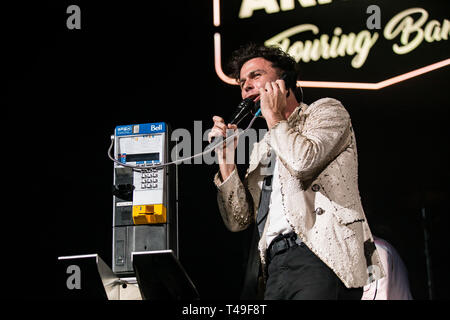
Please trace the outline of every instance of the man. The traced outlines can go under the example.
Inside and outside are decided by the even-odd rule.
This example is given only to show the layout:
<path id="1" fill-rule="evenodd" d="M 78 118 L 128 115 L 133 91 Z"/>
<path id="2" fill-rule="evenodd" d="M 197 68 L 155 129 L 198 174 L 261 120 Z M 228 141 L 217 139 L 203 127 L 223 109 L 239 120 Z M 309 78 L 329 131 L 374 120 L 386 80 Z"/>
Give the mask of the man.
<path id="1" fill-rule="evenodd" d="M 371 281 L 381 278 L 384 274 L 360 201 L 357 180 L 357 156 L 355 140 L 349 115 L 339 101 L 329 98 L 321 99 L 308 106 L 302 102 L 295 85 L 288 87 L 280 78 L 285 74 L 294 74 L 298 80 L 298 66 L 294 59 L 279 49 L 251 44 L 235 51 L 231 63 L 233 75 L 240 85 L 242 97 L 260 101 L 261 111 L 269 130 L 261 141 L 256 143 L 250 156 L 250 162 L 244 181 L 240 179 L 232 159 L 236 143 L 226 144 L 217 149 L 219 160 L 219 170 L 214 179 L 218 192 L 218 205 L 225 224 L 231 231 L 244 230 L 256 220 L 260 231 L 259 251 L 266 282 L 264 299 L 361 299 L 363 286 L 369 282 L 369 271 Z M 227 129 L 237 129 L 236 125 L 226 124 L 220 116 L 213 116 L 214 125 L 209 137 L 225 136 Z"/>

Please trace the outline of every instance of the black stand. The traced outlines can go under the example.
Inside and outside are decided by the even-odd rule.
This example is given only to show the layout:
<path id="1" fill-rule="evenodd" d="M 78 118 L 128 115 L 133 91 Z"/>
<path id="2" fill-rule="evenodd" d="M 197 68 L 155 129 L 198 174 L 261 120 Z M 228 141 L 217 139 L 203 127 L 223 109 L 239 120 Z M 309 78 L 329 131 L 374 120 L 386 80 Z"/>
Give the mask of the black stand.
<path id="1" fill-rule="evenodd" d="M 122 296 L 120 285 L 131 283 L 125 278 L 119 279 L 97 254 L 83 255 L 58 257 L 58 293 L 60 299 L 81 300 L 121 300 Z M 136 277 L 133 281 L 137 282 L 142 300 L 199 300 L 199 295 L 194 285 L 174 254 L 172 250 L 132 252 L 133 267 Z"/>
<path id="2" fill-rule="evenodd" d="M 194 285 L 174 254 L 172 250 L 164 250 L 160 251 L 140 252 L 132 252 L 133 265 L 141 294 L 143 299 L 154 300 L 199 300 L 199 295 Z"/>

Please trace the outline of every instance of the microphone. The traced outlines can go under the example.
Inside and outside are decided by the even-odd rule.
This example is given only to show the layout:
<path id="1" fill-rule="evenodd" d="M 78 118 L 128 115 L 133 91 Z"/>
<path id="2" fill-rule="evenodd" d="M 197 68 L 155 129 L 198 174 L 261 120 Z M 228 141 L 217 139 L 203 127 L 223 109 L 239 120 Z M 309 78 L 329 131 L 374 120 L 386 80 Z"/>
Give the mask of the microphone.
<path id="1" fill-rule="evenodd" d="M 239 124 L 246 116 L 252 112 L 256 112 L 260 107 L 260 101 L 254 102 L 252 98 L 244 98 L 238 105 L 236 110 L 228 123 L 231 124 Z M 211 148 L 212 149 L 216 147 L 219 144 L 216 138 L 218 137 L 213 137 L 210 144 L 208 145 L 207 149 Z"/>
<path id="2" fill-rule="evenodd" d="M 231 118 L 231 120 L 227 123 L 234 124 L 238 124 L 254 109 L 255 105 L 255 104 L 251 98 L 245 98 L 238 104 L 237 109 Z"/>
<path id="3" fill-rule="evenodd" d="M 244 98 L 239 104 L 229 123 L 238 125 L 237 124 L 243 119 L 251 112 L 259 114 L 261 113 L 260 108 L 260 99 L 255 104 L 251 98 Z M 296 75 L 292 73 L 284 72 L 280 78 L 280 80 L 284 80 L 286 85 L 287 91 L 286 97 L 289 97 L 290 92 L 289 89 L 296 87 Z"/>
<path id="4" fill-rule="evenodd" d="M 255 103 L 252 98 L 244 98 L 239 104 L 235 112 L 228 123 L 233 124 L 239 124 L 247 115 L 253 111 L 255 116 L 260 116 L 261 114 L 260 103 L 260 99 Z M 284 80 L 287 90 L 286 97 L 289 97 L 290 93 L 290 89 L 296 90 L 295 89 L 297 86 L 297 77 L 296 73 L 292 72 L 284 72 L 280 78 L 280 80 Z M 216 137 L 213 137 L 210 144 L 208 145 L 207 149 L 210 148 L 212 149 L 218 146 L 220 144 L 216 141 Z"/>

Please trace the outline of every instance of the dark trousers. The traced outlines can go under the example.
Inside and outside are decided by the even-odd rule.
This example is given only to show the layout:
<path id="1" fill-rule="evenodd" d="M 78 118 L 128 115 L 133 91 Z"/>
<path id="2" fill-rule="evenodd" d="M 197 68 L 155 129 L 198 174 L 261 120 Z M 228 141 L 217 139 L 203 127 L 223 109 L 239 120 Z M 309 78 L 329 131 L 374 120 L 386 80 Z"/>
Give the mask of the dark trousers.
<path id="1" fill-rule="evenodd" d="M 299 246 L 291 247 L 285 252 L 274 256 L 269 263 L 267 270 L 268 275 L 264 299 L 271 300 L 360 300 L 363 293 L 363 288 L 354 288 L 348 289 L 329 267 L 325 264 L 302 242 Z"/>

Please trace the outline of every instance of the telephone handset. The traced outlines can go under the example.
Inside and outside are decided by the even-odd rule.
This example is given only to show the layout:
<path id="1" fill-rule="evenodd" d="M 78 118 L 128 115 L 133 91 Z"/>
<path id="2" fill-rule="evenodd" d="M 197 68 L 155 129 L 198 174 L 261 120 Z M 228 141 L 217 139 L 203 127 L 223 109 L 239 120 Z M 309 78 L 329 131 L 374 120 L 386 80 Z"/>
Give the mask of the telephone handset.
<path id="1" fill-rule="evenodd" d="M 228 123 L 237 125 L 241 121 L 249 114 L 253 114 L 255 118 L 256 117 L 261 115 L 260 100 L 255 103 L 252 98 L 244 98 L 239 104 L 235 112 Z M 280 80 L 284 80 L 287 91 L 288 89 L 287 96 L 288 97 L 290 93 L 289 89 L 295 89 L 296 85 L 296 77 L 295 73 L 291 72 L 284 72 L 280 78 Z M 214 136 L 211 140 L 210 146 L 216 146 L 215 137 Z"/>
<path id="2" fill-rule="evenodd" d="M 255 114 L 260 114 L 260 99 L 255 104 L 251 98 L 246 98 L 241 101 L 238 106 L 229 123 L 238 125 L 237 124 L 250 113 Z M 288 97 L 290 93 L 289 89 L 295 89 L 296 85 L 296 77 L 295 73 L 291 72 L 285 72 L 279 79 L 285 81 L 285 85 L 288 90 L 287 97 Z"/>
<path id="3" fill-rule="evenodd" d="M 286 72 L 281 75 L 280 80 L 284 80 L 285 82 L 285 86 L 288 91 L 286 96 L 289 97 L 290 93 L 290 90 L 288 89 L 295 89 L 297 81 L 295 73 L 291 72 Z M 260 100 L 258 100 L 255 104 L 254 110 L 253 113 L 256 112 L 258 115 L 259 116 L 261 112 L 260 109 Z"/>
<path id="4" fill-rule="evenodd" d="M 297 83 L 296 74 L 293 72 L 285 72 L 280 78 L 280 80 L 284 80 L 285 82 L 285 86 L 288 91 L 287 96 L 288 97 L 290 93 L 289 89 L 295 90 Z"/>

